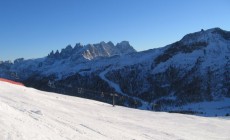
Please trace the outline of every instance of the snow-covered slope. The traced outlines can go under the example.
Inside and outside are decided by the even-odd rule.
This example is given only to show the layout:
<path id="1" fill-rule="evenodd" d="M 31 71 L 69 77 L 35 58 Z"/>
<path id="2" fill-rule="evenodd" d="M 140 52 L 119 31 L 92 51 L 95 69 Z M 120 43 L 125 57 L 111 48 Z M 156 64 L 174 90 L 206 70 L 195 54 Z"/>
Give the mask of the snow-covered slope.
<path id="1" fill-rule="evenodd" d="M 230 136 L 230 118 L 213 118 L 185 115 L 165 113 L 161 112 L 161 113 L 126 108 L 118 106 L 112 107 L 111 105 L 95 101 L 57 94 L 39 91 L 34 89 L 15 85 L 3 82 L 0 82 L 0 139 L 3 140 L 80 140 L 96 140 L 94 139 L 107 140 L 150 140 L 177 140 L 181 139 L 186 140 L 229 140 Z"/>

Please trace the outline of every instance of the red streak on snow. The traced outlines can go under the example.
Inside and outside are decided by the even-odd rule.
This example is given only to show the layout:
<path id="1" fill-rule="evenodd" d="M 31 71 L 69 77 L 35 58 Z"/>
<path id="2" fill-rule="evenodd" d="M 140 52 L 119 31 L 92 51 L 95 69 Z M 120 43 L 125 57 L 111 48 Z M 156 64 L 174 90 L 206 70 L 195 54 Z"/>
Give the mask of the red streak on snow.
<path id="1" fill-rule="evenodd" d="M 0 81 L 6 82 L 17 85 L 24 86 L 22 83 L 13 81 L 11 80 L 0 78 Z"/>

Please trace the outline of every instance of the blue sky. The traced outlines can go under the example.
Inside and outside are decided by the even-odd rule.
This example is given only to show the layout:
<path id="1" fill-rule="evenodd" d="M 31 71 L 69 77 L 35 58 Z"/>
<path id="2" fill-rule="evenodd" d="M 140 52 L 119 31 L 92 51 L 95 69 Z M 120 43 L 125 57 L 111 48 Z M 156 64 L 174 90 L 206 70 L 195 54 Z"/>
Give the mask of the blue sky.
<path id="1" fill-rule="evenodd" d="M 52 50 L 59 50 L 65 47 L 69 44 L 74 45 L 79 42 L 83 44 L 94 43 L 98 43 L 102 41 L 111 41 L 115 43 L 125 40 L 129 41 L 134 48 L 139 51 L 165 46 L 182 38 L 185 34 L 198 31 L 202 29 L 207 29 L 217 27 L 230 31 L 230 0 L 0 0 L 0 60 L 13 60 L 20 57 L 29 58 L 36 58 L 46 56 Z"/>

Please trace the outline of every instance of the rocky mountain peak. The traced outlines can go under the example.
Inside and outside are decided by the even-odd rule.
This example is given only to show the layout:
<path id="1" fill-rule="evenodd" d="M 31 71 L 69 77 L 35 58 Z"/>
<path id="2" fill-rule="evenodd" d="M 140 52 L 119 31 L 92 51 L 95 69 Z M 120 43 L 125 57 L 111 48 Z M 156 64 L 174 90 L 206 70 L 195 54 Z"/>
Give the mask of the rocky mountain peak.
<path id="1" fill-rule="evenodd" d="M 230 40 L 230 33 L 229 31 L 225 31 L 219 28 L 213 28 L 211 29 L 205 30 L 201 29 L 201 31 L 193 33 L 188 34 L 184 36 L 181 40 L 181 42 L 186 43 L 184 44 L 188 44 L 196 42 L 206 42 L 215 41 L 226 40 Z"/>
<path id="2" fill-rule="evenodd" d="M 112 41 L 105 43 L 107 42 L 102 41 L 102 42 L 95 44 L 89 44 L 84 46 L 79 43 L 76 44 L 74 48 L 70 45 L 69 45 L 65 48 L 61 50 L 61 52 L 57 54 L 52 51 L 48 56 L 50 58 L 65 58 L 72 57 L 70 58 L 76 60 L 82 57 L 79 57 L 82 56 L 84 58 L 88 60 L 91 60 L 98 57 L 108 57 L 116 55 L 122 55 L 135 52 L 137 51 L 130 45 L 128 41 L 122 41 L 121 43 L 117 43 L 116 46 L 111 42 Z"/>
<path id="3" fill-rule="evenodd" d="M 226 40 L 230 40 L 230 32 L 228 31 L 223 30 L 219 28 L 215 28 L 208 30 L 213 34 L 218 34 L 219 35 Z"/>
<path id="4" fill-rule="evenodd" d="M 120 50 L 121 50 L 121 53 L 132 53 L 137 51 L 130 45 L 128 41 L 122 41 L 121 43 L 117 43 L 116 47 Z"/>
<path id="5" fill-rule="evenodd" d="M 155 59 L 155 63 L 158 64 L 168 61 L 171 58 L 175 56 L 180 53 L 185 54 L 192 53 L 195 51 L 201 51 L 205 53 L 208 52 L 210 56 L 211 54 L 216 56 L 219 55 L 225 54 L 225 53 L 229 47 L 230 46 L 226 44 L 230 44 L 229 42 L 230 40 L 230 32 L 222 30 L 223 29 L 217 28 L 214 28 L 206 30 L 201 29 L 201 31 L 193 33 L 188 34 L 184 36 L 181 40 L 174 43 L 165 47 L 164 52 Z"/>
<path id="6" fill-rule="evenodd" d="M 112 43 L 114 42 L 109 41 L 109 42 L 106 43 L 111 46 L 116 46 Z"/>
<path id="7" fill-rule="evenodd" d="M 84 58 L 89 59 L 89 60 L 93 59 L 97 57 L 108 57 L 116 55 L 122 55 L 134 52 L 136 52 L 136 51 L 127 41 L 123 41 L 115 46 L 114 45 L 111 41 L 107 43 L 103 41 L 97 44 L 93 44 L 85 46 L 84 49 L 83 54 Z"/>

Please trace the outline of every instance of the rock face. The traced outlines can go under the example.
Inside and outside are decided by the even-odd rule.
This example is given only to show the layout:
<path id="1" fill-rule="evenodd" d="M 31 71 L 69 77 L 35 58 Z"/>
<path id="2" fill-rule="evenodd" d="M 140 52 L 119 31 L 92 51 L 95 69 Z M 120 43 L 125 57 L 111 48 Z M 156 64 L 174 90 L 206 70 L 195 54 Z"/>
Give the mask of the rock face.
<path id="1" fill-rule="evenodd" d="M 15 78 L 28 86 L 34 87 L 42 90 L 53 91 L 66 94 L 110 102 L 110 100 L 104 100 L 101 95 L 93 92 L 86 94 L 79 94 L 78 89 L 81 88 L 97 91 L 116 92 L 119 94 L 118 104 L 136 108 L 170 111 L 175 111 L 183 106 L 196 103 L 218 101 L 230 97 L 230 32 L 218 28 L 214 28 L 208 30 L 192 33 L 185 36 L 179 41 L 164 47 L 141 52 L 137 52 L 125 41 L 115 45 L 111 42 L 106 43 L 102 42 L 98 44 L 84 46 L 77 43 L 75 47 L 69 46 L 59 52 L 51 52 L 47 57 L 33 60 L 26 60 L 20 59 L 15 62 L 17 63 L 3 62 L 0 63 L 0 67 L 1 77 L 14 79 Z M 194 112 L 198 112 L 196 109 Z"/>
<path id="2" fill-rule="evenodd" d="M 108 42 L 108 43 L 103 42 L 96 44 L 89 44 L 85 46 L 82 45 L 78 43 L 74 48 L 70 45 L 68 45 L 64 50 L 63 48 L 59 54 L 58 50 L 55 54 L 53 51 L 48 55 L 49 58 L 64 59 L 69 58 L 72 60 L 77 60 L 75 61 L 82 59 L 92 60 L 97 58 L 100 57 L 110 57 L 116 55 L 122 55 L 136 52 L 136 50 L 131 46 L 130 46 L 129 42 L 125 41 L 124 41 L 120 43 L 119 43 L 115 46 L 112 42 Z"/>

